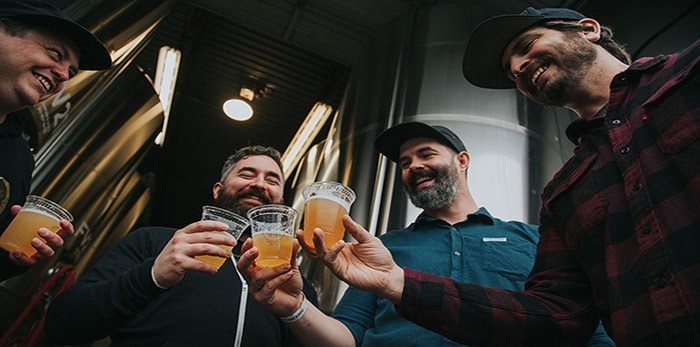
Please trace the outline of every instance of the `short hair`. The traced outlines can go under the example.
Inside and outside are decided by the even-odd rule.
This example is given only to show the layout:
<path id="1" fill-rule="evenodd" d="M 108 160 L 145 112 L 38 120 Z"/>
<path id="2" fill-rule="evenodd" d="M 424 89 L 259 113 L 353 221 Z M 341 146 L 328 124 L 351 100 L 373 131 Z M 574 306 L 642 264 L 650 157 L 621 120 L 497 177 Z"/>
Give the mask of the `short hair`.
<path id="1" fill-rule="evenodd" d="M 20 36 L 26 32 L 31 28 L 35 27 L 30 24 L 24 22 L 9 18 L 0 18 L 0 22 L 4 27 L 5 31 L 12 36 Z"/>
<path id="2" fill-rule="evenodd" d="M 632 61 L 631 56 L 626 51 L 623 44 L 617 41 L 613 37 L 613 31 L 611 28 L 601 25 L 601 35 L 600 39 L 597 43 L 617 59 L 624 63 L 629 65 Z M 564 32 L 572 32 L 579 31 L 585 28 L 587 26 L 576 21 L 556 20 L 543 22 L 539 26 Z"/>
<path id="3" fill-rule="evenodd" d="M 261 155 L 267 156 L 276 162 L 283 174 L 284 172 L 283 165 L 282 165 L 280 152 L 275 148 L 257 145 L 247 146 L 239 149 L 233 154 L 227 158 L 221 171 L 221 175 L 220 182 L 224 182 L 226 178 L 236 163 L 250 156 Z"/>

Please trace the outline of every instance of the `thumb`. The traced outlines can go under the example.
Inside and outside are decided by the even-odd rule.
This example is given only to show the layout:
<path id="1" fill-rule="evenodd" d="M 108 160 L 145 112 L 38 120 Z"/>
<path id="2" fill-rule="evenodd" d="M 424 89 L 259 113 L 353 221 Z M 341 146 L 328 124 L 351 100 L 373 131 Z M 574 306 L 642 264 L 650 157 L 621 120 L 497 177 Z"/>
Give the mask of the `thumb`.
<path id="1" fill-rule="evenodd" d="M 367 230 L 358 223 L 357 223 L 348 215 L 344 215 L 342 221 L 346 231 L 356 240 L 360 243 L 365 243 L 371 241 L 373 237 Z"/>

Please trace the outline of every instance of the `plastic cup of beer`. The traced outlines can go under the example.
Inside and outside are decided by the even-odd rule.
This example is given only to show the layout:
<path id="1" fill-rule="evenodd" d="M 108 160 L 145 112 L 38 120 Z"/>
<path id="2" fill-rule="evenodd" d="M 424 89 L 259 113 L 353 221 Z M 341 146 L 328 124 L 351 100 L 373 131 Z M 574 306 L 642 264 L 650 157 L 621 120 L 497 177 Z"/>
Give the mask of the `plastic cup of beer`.
<path id="1" fill-rule="evenodd" d="M 202 216 L 201 220 L 211 220 L 223 222 L 229 227 L 226 233 L 237 240 L 249 225 L 249 221 L 245 218 L 235 213 L 225 209 L 214 206 L 206 205 L 202 207 Z M 208 264 L 218 270 L 223 264 L 227 258 L 210 255 L 197 255 L 195 258 Z M 220 247 L 231 252 L 232 246 L 224 245 L 217 245 Z"/>
<path id="2" fill-rule="evenodd" d="M 326 181 L 314 183 L 302 190 L 302 195 L 305 200 L 303 241 L 308 251 L 315 254 L 315 247 L 313 241 L 313 232 L 314 228 L 319 228 L 323 230 L 324 234 L 324 246 L 327 250 L 333 245 L 344 237 L 345 230 L 342 224 L 342 217 L 349 213 L 350 207 L 355 200 L 356 195 L 352 189 L 338 182 Z"/>
<path id="3" fill-rule="evenodd" d="M 263 205 L 255 207 L 249 210 L 247 215 L 251 224 L 251 230 L 253 241 L 253 245 L 258 248 L 259 254 L 256 260 L 256 265 L 262 267 L 273 267 L 291 262 L 293 241 L 297 215 L 297 211 L 288 206 L 271 204 L 273 205 Z"/>
<path id="4" fill-rule="evenodd" d="M 36 237 L 43 239 L 38 234 L 39 229 L 42 227 L 46 228 L 52 232 L 57 233 L 60 229 L 59 220 L 64 219 L 73 222 L 73 216 L 65 208 L 54 202 L 36 195 L 29 195 L 26 199 L 25 203 L 20 211 L 14 218 L 0 238 L 0 248 L 10 252 L 20 250 L 29 257 L 33 256 L 37 251 L 31 244 L 31 240 Z"/>

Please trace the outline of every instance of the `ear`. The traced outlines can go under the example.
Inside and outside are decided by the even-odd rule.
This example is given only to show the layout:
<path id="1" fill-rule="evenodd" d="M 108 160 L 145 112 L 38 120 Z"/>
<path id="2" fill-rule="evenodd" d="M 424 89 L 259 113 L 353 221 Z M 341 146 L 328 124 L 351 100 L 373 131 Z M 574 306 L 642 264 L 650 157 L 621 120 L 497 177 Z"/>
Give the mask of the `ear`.
<path id="1" fill-rule="evenodd" d="M 213 195 L 214 200 L 218 199 L 218 197 L 219 193 L 223 186 L 221 183 L 222 182 L 216 182 L 213 187 L 212 189 Z"/>
<path id="2" fill-rule="evenodd" d="M 469 168 L 470 160 L 470 156 L 468 152 L 464 151 L 461 151 L 463 152 L 458 153 L 456 157 L 460 168 L 462 168 L 466 170 Z"/>
<path id="3" fill-rule="evenodd" d="M 599 41 L 601 37 L 601 27 L 599 23 L 595 19 L 589 18 L 585 18 L 578 21 L 584 26 L 583 33 L 584 37 L 591 42 L 595 43 Z"/>

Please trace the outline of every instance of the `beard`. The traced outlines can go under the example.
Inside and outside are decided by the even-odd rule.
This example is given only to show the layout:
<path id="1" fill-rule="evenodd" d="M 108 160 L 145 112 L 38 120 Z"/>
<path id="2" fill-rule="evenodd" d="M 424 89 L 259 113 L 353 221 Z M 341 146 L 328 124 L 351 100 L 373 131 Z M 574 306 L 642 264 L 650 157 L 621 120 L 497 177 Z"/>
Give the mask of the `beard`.
<path id="1" fill-rule="evenodd" d="M 543 63 L 553 66 L 554 62 L 559 69 L 559 73 L 542 86 L 540 90 L 528 82 L 526 85 L 526 93 L 532 100 L 544 105 L 555 106 L 561 107 L 566 105 L 576 99 L 576 95 L 584 89 L 582 85 L 583 80 L 593 64 L 597 56 L 597 52 L 593 45 L 588 41 L 574 34 L 570 35 L 566 35 L 567 41 L 559 45 L 557 55 L 561 58 L 557 60 L 551 55 L 546 55 L 534 61 L 529 65 L 528 69 L 531 70 L 535 69 Z M 532 76 L 533 71 L 526 71 L 525 76 Z"/>
<path id="2" fill-rule="evenodd" d="M 435 210 L 445 207 L 454 201 L 457 191 L 459 185 L 458 180 L 458 172 L 456 164 L 454 164 L 432 169 L 428 168 L 414 171 L 408 178 L 408 182 L 404 184 L 404 188 L 412 203 L 417 207 L 426 210 Z M 420 189 L 416 189 L 416 181 L 421 178 L 432 178 L 434 181 L 432 186 Z"/>
<path id="3" fill-rule="evenodd" d="M 245 202 L 242 200 L 247 197 L 255 197 L 259 199 L 262 204 L 280 203 L 283 201 L 272 201 L 261 189 L 253 187 L 233 193 L 230 192 L 223 186 L 216 200 L 215 198 L 214 205 L 236 213 L 242 216 L 246 216 L 246 213 L 252 208 L 258 206 L 258 205 Z"/>

